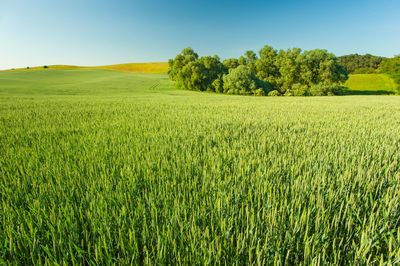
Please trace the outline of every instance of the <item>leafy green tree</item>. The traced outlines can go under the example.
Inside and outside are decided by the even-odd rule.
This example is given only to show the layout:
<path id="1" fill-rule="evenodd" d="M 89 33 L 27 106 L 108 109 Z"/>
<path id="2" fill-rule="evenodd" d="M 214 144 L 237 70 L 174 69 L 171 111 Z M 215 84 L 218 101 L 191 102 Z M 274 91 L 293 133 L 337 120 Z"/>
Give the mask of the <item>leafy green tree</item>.
<path id="1" fill-rule="evenodd" d="M 277 90 L 273 90 L 269 92 L 268 95 L 269 96 L 281 96 L 280 92 Z"/>
<path id="2" fill-rule="evenodd" d="M 247 64 L 247 67 L 256 74 L 257 73 L 256 68 L 257 54 L 254 52 L 250 50 L 249 50 L 245 52 L 245 56 Z"/>
<path id="3" fill-rule="evenodd" d="M 259 51 L 259 59 L 255 61 L 256 72 L 257 76 L 261 79 L 272 84 L 275 87 L 277 87 L 277 81 L 278 81 L 280 77 L 280 73 L 278 68 L 276 65 L 277 51 L 271 47 L 267 45 Z"/>
<path id="4" fill-rule="evenodd" d="M 320 67 L 321 69 L 320 73 L 321 79 L 321 83 L 326 84 L 340 84 L 345 82 L 348 78 L 348 74 L 345 68 L 337 63 L 336 60 L 332 59 L 333 60 L 329 60 L 322 62 Z"/>
<path id="5" fill-rule="evenodd" d="M 325 96 L 342 95 L 343 93 L 343 87 L 339 85 L 335 84 L 330 84 L 332 85 L 326 84 L 318 84 L 310 87 L 309 92 L 311 96 Z"/>
<path id="6" fill-rule="evenodd" d="M 378 69 L 380 64 L 385 58 L 368 54 L 363 55 L 355 54 L 349 54 L 351 55 L 347 55 L 338 57 L 338 63 L 344 67 L 348 73 L 354 73 L 358 70 L 363 68 L 367 68 Z"/>
<path id="7" fill-rule="evenodd" d="M 193 90 L 204 91 L 216 91 L 216 87 L 220 90 L 222 85 L 213 81 L 222 79 L 223 74 L 227 73 L 227 69 L 220 61 L 218 56 L 210 57 L 212 56 L 199 57 L 191 47 L 185 48 L 185 49 L 173 59 L 169 60 L 169 68 L 168 72 L 170 79 L 176 81 L 177 87 Z"/>
<path id="8" fill-rule="evenodd" d="M 199 58 L 198 63 L 202 64 L 204 66 L 205 76 L 206 76 L 204 80 L 203 79 L 202 89 L 206 89 L 208 91 L 216 91 L 217 88 L 215 86 L 219 87 L 220 86 L 218 82 L 214 84 L 214 81 L 223 79 L 222 78 L 222 76 L 228 72 L 227 68 L 221 63 L 219 57 L 215 55 L 214 57 L 209 56 L 201 57 Z"/>
<path id="9" fill-rule="evenodd" d="M 223 83 L 222 78 L 219 78 L 215 79 L 212 83 L 212 87 L 214 88 L 215 92 L 222 93 L 224 92 Z"/>
<path id="10" fill-rule="evenodd" d="M 205 79 L 207 79 L 206 75 L 206 71 L 203 65 L 200 63 L 196 61 L 191 61 L 182 68 L 178 73 L 176 78 L 177 86 L 181 88 L 185 88 L 185 89 L 202 91 L 206 90 L 206 89 L 203 84 Z"/>
<path id="11" fill-rule="evenodd" d="M 348 77 L 346 69 L 338 63 L 338 59 L 333 54 L 321 49 L 302 52 L 299 48 L 278 51 L 267 45 L 259 51 L 259 59 L 253 51 L 248 51 L 238 59 L 232 58 L 225 60 L 221 63 L 218 56 L 208 56 L 200 57 L 190 47 L 186 48 L 173 59 L 169 60 L 169 77 L 176 82 L 177 86 L 183 88 L 191 90 L 223 92 L 232 94 L 265 95 L 273 89 L 284 95 L 300 96 L 337 94 L 341 93 L 339 87 Z M 386 69 L 394 67 L 388 65 Z"/>
<path id="12" fill-rule="evenodd" d="M 337 59 L 333 53 L 329 53 L 325 50 L 317 49 L 313 49 L 315 50 L 306 51 L 300 56 L 301 79 L 304 85 L 312 86 L 320 83 L 329 84 L 343 83 L 348 78 L 346 69 L 337 63 Z"/>
<path id="13" fill-rule="evenodd" d="M 248 63 L 246 58 L 242 56 L 240 56 L 238 60 L 239 65 L 247 65 L 247 63 Z"/>
<path id="14" fill-rule="evenodd" d="M 377 72 L 377 70 L 371 67 L 365 67 L 357 69 L 352 73 L 355 74 L 373 74 Z"/>
<path id="15" fill-rule="evenodd" d="M 299 83 L 303 84 L 301 77 L 301 63 L 300 65 L 301 57 L 301 48 L 292 48 L 294 49 L 289 49 L 285 51 L 281 49 L 276 58 L 276 66 L 278 67 L 280 74 L 280 79 L 276 81 L 282 93 L 291 88 L 294 84 Z"/>
<path id="16" fill-rule="evenodd" d="M 194 50 L 190 47 L 186 47 L 188 48 L 183 49 L 181 53 L 176 56 L 175 59 L 170 59 L 168 63 L 169 63 L 169 67 L 168 72 L 169 76 L 172 80 L 176 81 L 178 74 L 183 68 L 185 66 L 191 62 L 195 62 L 198 58 L 198 54 L 194 52 Z"/>
<path id="17" fill-rule="evenodd" d="M 235 68 L 239 66 L 239 60 L 235 58 L 231 58 L 227 59 L 222 62 L 223 64 L 228 70 L 231 69 Z"/>
<path id="18" fill-rule="evenodd" d="M 246 66 L 241 65 L 234 69 L 230 69 L 228 74 L 223 76 L 223 87 L 225 93 L 233 94 L 250 95 L 267 95 L 271 89 L 271 85 L 261 80 Z"/>
<path id="19" fill-rule="evenodd" d="M 291 89 L 291 93 L 295 96 L 309 96 L 309 89 L 308 85 L 302 84 L 296 83 L 298 84 L 294 84 Z"/>

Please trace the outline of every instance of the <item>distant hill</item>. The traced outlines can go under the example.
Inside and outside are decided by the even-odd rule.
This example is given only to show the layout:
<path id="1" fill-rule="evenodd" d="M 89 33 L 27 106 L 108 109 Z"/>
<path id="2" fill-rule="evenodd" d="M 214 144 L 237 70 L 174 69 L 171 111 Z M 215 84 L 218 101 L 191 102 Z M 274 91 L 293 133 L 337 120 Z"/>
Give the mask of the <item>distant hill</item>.
<path id="1" fill-rule="evenodd" d="M 60 69 L 99 69 L 119 71 L 123 72 L 140 73 L 167 73 L 168 67 L 168 63 L 162 62 L 157 62 L 155 63 L 133 63 L 121 64 L 101 66 L 83 66 L 61 65 L 37 66 L 38 67 L 20 68 L 16 69 L 6 70 L 4 71 L 24 71 L 37 70 Z"/>
<path id="2" fill-rule="evenodd" d="M 28 71 L 0 71 L 0 96 L 19 96 L 28 95 L 32 96 L 57 95 L 110 95 L 114 96 L 123 95 L 150 94 L 157 93 L 162 90 L 168 90 L 173 88 L 173 84 L 168 78 L 167 74 L 130 73 L 99 69 L 50 69 L 46 70 Z"/>
<path id="3" fill-rule="evenodd" d="M 349 88 L 346 94 L 361 95 L 368 95 L 391 94 L 396 94 L 397 85 L 394 80 L 385 74 L 353 74 L 348 76 L 349 78 L 344 85 Z"/>

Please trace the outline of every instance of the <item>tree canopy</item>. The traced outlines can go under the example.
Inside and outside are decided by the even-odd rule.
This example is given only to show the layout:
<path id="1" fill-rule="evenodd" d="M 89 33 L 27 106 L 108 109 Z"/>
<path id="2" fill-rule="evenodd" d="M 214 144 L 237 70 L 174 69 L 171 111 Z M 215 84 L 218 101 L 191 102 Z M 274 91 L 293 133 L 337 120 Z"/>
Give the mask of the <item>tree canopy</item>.
<path id="1" fill-rule="evenodd" d="M 173 59 L 169 59 L 169 68 L 168 73 L 171 80 L 176 81 L 178 87 L 191 90 L 206 91 L 218 91 L 214 86 L 218 84 L 215 81 L 222 78 L 223 74 L 227 73 L 227 69 L 220 61 L 218 56 L 211 57 L 211 56 L 200 57 L 194 52 L 192 48 L 189 47 L 185 49 Z"/>
<path id="2" fill-rule="evenodd" d="M 236 68 L 229 70 L 229 74 L 223 76 L 223 87 L 225 93 L 233 94 L 250 95 L 256 95 L 258 96 L 267 95 L 272 88 L 270 84 L 261 80 L 253 73 L 249 67 L 241 65 Z"/>
<path id="3" fill-rule="evenodd" d="M 337 94 L 341 93 L 340 86 L 348 77 L 346 69 L 339 64 L 335 55 L 325 50 L 317 49 L 304 52 L 299 48 L 278 51 L 267 45 L 256 54 L 254 51 L 246 51 L 244 55 L 238 58 L 230 58 L 221 62 L 218 56 L 209 56 L 199 57 L 191 47 L 186 48 L 173 59 L 169 59 L 169 77 L 175 81 L 178 87 L 191 90 L 250 95 L 268 95 L 269 92 L 274 91 L 271 95 L 318 95 Z M 315 91 L 320 89 L 320 93 Z"/>
<path id="4" fill-rule="evenodd" d="M 351 55 L 347 55 L 338 57 L 338 63 L 344 67 L 346 69 L 348 73 L 363 73 L 367 72 L 371 73 L 375 73 L 375 72 L 384 58 L 383 57 L 375 56 L 368 54 L 363 55 L 355 54 L 349 54 Z"/>

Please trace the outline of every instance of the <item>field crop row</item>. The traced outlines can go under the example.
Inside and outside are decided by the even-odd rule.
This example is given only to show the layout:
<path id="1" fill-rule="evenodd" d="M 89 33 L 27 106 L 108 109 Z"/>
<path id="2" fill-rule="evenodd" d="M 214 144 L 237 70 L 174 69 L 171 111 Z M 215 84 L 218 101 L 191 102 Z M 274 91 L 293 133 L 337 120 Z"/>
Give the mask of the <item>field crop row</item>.
<path id="1" fill-rule="evenodd" d="M 177 92 L 175 97 L 112 98 L 66 97 L 35 99 L 2 100 L 0 116 L 0 193 L 1 197 L 0 222 L 1 259 L 7 263 L 139 263 L 207 263 L 304 264 L 328 262 L 335 264 L 393 262 L 400 256 L 400 190 L 399 183 L 400 107 L 398 97 L 268 98 L 240 97 Z"/>
<path id="2" fill-rule="evenodd" d="M 245 97 L 173 90 L 165 76 L 149 76 L 93 70 L 59 72 L 51 71 L 14 72 L 0 75 L 0 150 L 0 263 L 9 264 L 238 264 L 371 264 L 399 262 L 400 254 L 400 119 L 400 98 L 393 96 L 291 97 Z"/>

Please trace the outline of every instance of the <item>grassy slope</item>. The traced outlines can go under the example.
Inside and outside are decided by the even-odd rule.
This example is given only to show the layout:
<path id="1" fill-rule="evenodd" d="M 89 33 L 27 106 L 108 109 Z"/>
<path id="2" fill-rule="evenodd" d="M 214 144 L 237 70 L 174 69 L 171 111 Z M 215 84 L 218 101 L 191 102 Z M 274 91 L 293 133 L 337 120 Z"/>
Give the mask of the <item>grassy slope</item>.
<path id="1" fill-rule="evenodd" d="M 393 79 L 391 79 L 388 75 L 384 74 L 354 74 L 349 76 L 349 78 L 344 85 L 349 88 L 348 94 L 370 95 L 377 94 L 395 94 L 397 86 Z"/>
<path id="2" fill-rule="evenodd" d="M 98 70 L 52 70 L 25 72 L 0 72 L 0 243 L 0 264 L 73 264 L 151 264 L 211 264 L 219 262 L 229 264 L 288 265 L 328 263 L 343 265 L 366 264 L 400 258 L 400 231 L 398 227 L 400 212 L 400 137 L 400 97 L 355 96 L 339 97 L 246 97 L 174 90 L 165 75 L 132 74 Z"/>
<path id="3" fill-rule="evenodd" d="M 46 69 L 42 66 L 38 67 L 23 68 L 10 70 L 5 71 L 21 71 L 38 70 L 59 69 L 76 69 L 74 70 L 81 69 L 94 69 L 113 70 L 125 72 L 140 73 L 166 73 L 168 69 L 168 63 L 160 62 L 155 63 L 133 63 L 121 64 L 111 65 L 92 67 L 79 66 L 63 65 L 51 65 Z"/>
<path id="4" fill-rule="evenodd" d="M 0 95 L 35 95 L 39 96 L 50 95 L 107 95 L 111 96 L 143 93 L 150 92 L 150 88 L 154 89 L 160 85 L 171 86 L 166 74 L 136 74 L 105 70 L 73 70 L 49 69 L 45 71 L 22 71 L 0 72 Z"/>

